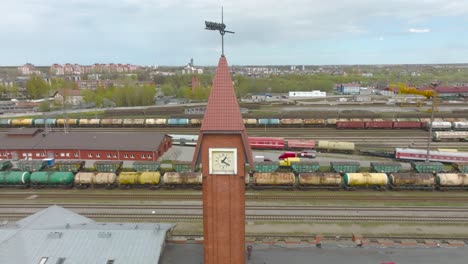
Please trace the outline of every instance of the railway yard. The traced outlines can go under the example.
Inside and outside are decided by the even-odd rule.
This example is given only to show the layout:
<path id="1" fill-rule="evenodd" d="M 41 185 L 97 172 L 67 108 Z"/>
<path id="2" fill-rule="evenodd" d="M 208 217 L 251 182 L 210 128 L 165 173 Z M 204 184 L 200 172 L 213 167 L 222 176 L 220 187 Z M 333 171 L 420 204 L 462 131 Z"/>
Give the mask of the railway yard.
<path id="1" fill-rule="evenodd" d="M 468 194 L 463 181 L 462 188 L 446 191 L 436 186 L 436 172 L 429 172 L 434 183 L 428 188 L 412 188 L 398 191 L 385 187 L 378 191 L 368 188 L 354 190 L 322 188 L 304 190 L 300 189 L 301 174 L 294 172 L 292 188 L 274 188 L 266 190 L 257 190 L 258 179 L 252 174 L 246 190 L 246 232 L 249 240 L 256 241 L 270 239 L 295 239 L 304 241 L 312 235 L 320 234 L 329 240 L 349 238 L 356 233 L 363 234 L 370 239 L 429 239 L 441 241 L 452 239 L 468 242 Z M 165 179 L 161 170 L 161 183 L 154 191 L 147 188 L 133 188 L 126 190 L 118 187 L 119 174 L 115 175 L 116 185 L 110 190 L 99 188 L 78 188 L 77 181 L 66 190 L 59 188 L 51 189 L 45 186 L 24 189 L 2 188 L 0 194 L 0 219 L 11 221 L 18 220 L 52 205 L 59 205 L 97 221 L 124 222 L 172 222 L 178 224 L 171 235 L 196 238 L 202 236 L 202 193 L 194 188 L 164 188 Z M 263 125 L 246 127 L 249 137 L 272 138 L 282 138 L 285 142 L 302 141 L 313 142 L 312 148 L 317 149 L 317 157 L 306 162 L 317 162 L 321 172 L 330 172 L 329 162 L 358 161 L 363 168 L 358 172 L 367 173 L 373 162 L 400 162 L 402 172 L 411 172 L 413 166 L 407 161 L 398 161 L 393 157 L 378 155 L 374 153 L 392 153 L 398 148 L 426 149 L 428 142 L 428 132 L 424 127 L 395 129 L 342 129 L 326 126 L 272 126 Z M 198 135 L 199 126 L 123 127 L 119 126 L 87 127 L 70 126 L 67 132 L 120 133 L 160 133 L 190 137 Z M 180 146 L 173 146 L 162 158 L 188 162 L 193 158 L 193 145 L 186 141 Z M 432 139 L 431 150 L 446 149 L 468 152 L 468 141 Z M 258 147 L 254 149 L 254 155 L 275 161 L 287 147 L 287 143 L 281 148 Z M 317 148 L 323 141 L 353 143 L 353 149 L 349 151 L 333 151 Z M 445 162 L 442 172 L 454 173 L 455 169 Z M 61 132 L 64 128 L 51 126 L 50 131 Z M 125 161 L 122 166 L 127 169 L 133 163 Z M 5 133 L 11 128 L 2 126 L 0 133 Z M 339 178 L 348 177 L 340 171 L 336 173 Z M 87 160 L 85 167 L 91 167 L 92 163 Z M 182 172 L 176 177 L 184 177 Z M 201 189 L 201 181 L 197 187 Z"/>

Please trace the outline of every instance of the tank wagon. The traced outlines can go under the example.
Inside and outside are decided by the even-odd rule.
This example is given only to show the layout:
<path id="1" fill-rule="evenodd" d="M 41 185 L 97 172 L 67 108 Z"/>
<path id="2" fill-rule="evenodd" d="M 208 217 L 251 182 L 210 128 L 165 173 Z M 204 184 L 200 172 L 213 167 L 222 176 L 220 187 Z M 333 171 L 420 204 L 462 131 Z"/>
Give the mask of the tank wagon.
<path id="1" fill-rule="evenodd" d="M 383 173 L 345 173 L 343 178 L 344 184 L 346 189 L 350 190 L 358 188 L 374 188 L 380 190 L 386 190 L 388 183 L 388 179 L 387 174 Z"/>
<path id="2" fill-rule="evenodd" d="M 121 189 L 127 189 L 135 187 L 144 188 L 157 189 L 159 186 L 161 177 L 160 172 L 121 172 L 118 177 L 118 184 Z"/>
<path id="3" fill-rule="evenodd" d="M 439 173 L 436 175 L 436 179 L 437 185 L 439 190 L 468 190 L 468 174 L 464 173 L 459 174 L 453 173 Z"/>
<path id="4" fill-rule="evenodd" d="M 34 188 L 52 187 L 63 188 L 72 188 L 74 181 L 74 174 L 71 172 L 64 172 L 42 171 L 37 171 L 32 173 L 30 178 L 31 180 L 31 187 Z"/>
<path id="5" fill-rule="evenodd" d="M 25 171 L 0 171 L 0 187 L 14 187 L 25 188 L 29 187 L 30 183 L 30 178 L 31 176 L 29 172 Z"/>
<path id="6" fill-rule="evenodd" d="M 355 144 L 351 142 L 340 142 L 330 141 L 320 140 L 317 145 L 317 149 L 320 151 L 325 152 L 334 152 L 349 153 L 353 153 L 355 150 Z"/>
<path id="7" fill-rule="evenodd" d="M 300 173 L 298 176 L 298 189 L 336 189 L 342 188 L 343 183 L 342 176 L 338 173 Z"/>
<path id="8" fill-rule="evenodd" d="M 432 138 L 433 141 L 467 141 L 468 139 L 468 131 L 436 131 L 438 132 L 434 132 Z"/>
<path id="9" fill-rule="evenodd" d="M 117 181 L 116 183 L 117 176 L 115 173 L 107 172 L 80 172 L 75 175 L 75 179 L 74 183 L 76 188 L 82 189 L 91 187 L 96 188 L 104 187 L 108 189 L 112 189 L 116 187 Z"/>
<path id="10" fill-rule="evenodd" d="M 295 177 L 294 173 L 290 172 L 277 172 L 267 173 L 257 172 L 253 174 L 254 189 L 261 189 L 278 188 L 282 188 L 293 189 L 295 184 Z"/>
<path id="11" fill-rule="evenodd" d="M 416 190 L 414 189 L 423 190 L 434 190 L 436 184 L 434 176 L 432 173 L 392 173 L 388 175 L 390 182 L 390 188 L 396 190 Z"/>
<path id="12" fill-rule="evenodd" d="M 188 188 L 201 189 L 202 185 L 203 178 L 201 172 L 166 172 L 163 176 L 163 184 L 164 188 Z"/>

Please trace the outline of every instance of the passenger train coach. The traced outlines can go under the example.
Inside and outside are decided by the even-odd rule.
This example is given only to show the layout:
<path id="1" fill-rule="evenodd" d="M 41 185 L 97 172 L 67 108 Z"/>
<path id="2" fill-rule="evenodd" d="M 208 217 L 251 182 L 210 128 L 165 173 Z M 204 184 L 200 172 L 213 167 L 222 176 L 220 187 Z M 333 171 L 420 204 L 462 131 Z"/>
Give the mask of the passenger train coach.
<path id="1" fill-rule="evenodd" d="M 338 118 L 306 119 L 298 118 L 244 118 L 244 124 L 248 127 L 334 127 L 338 129 L 429 129 L 430 119 L 426 118 L 406 118 L 386 119 L 374 118 L 376 119 L 364 118 Z M 196 127 L 201 125 L 203 119 L 197 118 L 149 118 L 145 119 L 137 118 L 125 118 L 81 119 L 63 119 L 25 118 L 23 119 L 0 119 L 0 127 L 41 127 L 45 126 L 58 127 L 62 127 L 66 125 L 70 127 L 187 127 L 191 126 Z M 436 118 L 432 124 L 433 130 L 445 130 L 468 131 L 468 121 L 463 118 Z"/>

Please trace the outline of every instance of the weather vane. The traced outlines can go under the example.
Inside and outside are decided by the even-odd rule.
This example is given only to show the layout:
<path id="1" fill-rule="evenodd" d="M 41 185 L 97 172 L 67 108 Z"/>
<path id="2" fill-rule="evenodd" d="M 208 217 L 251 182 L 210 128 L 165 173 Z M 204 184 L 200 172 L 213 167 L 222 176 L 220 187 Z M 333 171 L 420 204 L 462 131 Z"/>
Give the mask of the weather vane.
<path id="1" fill-rule="evenodd" d="M 221 35 L 222 41 L 222 56 L 224 56 L 224 37 L 225 33 L 230 33 L 234 34 L 236 32 L 225 30 L 226 26 L 223 22 L 223 7 L 222 10 L 222 19 L 221 23 L 206 21 L 205 22 L 206 30 L 208 30 L 219 31 Z"/>

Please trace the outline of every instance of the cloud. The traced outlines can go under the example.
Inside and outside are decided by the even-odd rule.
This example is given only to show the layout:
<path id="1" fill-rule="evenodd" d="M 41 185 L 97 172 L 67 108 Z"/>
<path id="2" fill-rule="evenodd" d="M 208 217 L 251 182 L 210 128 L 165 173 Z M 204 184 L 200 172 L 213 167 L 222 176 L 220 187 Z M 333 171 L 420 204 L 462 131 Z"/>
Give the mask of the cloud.
<path id="1" fill-rule="evenodd" d="M 384 36 L 383 38 L 382 36 L 378 38 L 379 41 L 383 41 L 384 40 Z"/>
<path id="2" fill-rule="evenodd" d="M 428 28 L 411 28 L 407 31 L 410 33 L 428 33 L 432 31 Z"/>

